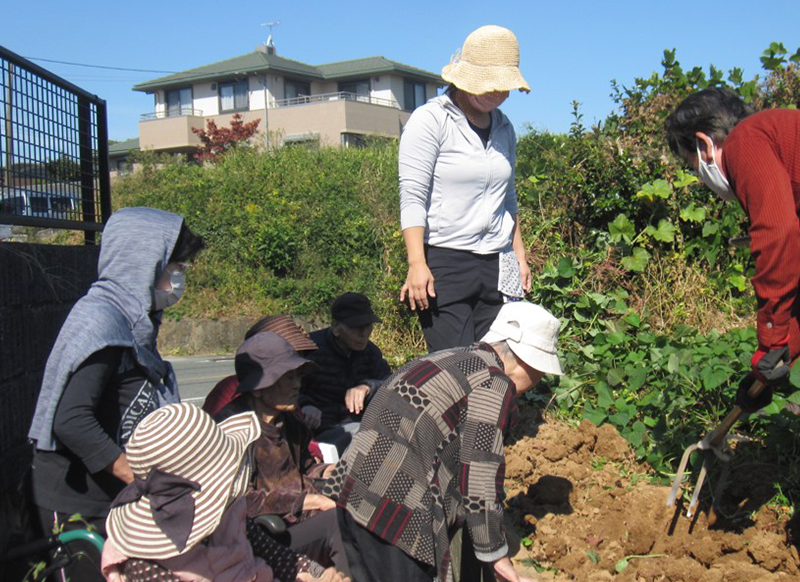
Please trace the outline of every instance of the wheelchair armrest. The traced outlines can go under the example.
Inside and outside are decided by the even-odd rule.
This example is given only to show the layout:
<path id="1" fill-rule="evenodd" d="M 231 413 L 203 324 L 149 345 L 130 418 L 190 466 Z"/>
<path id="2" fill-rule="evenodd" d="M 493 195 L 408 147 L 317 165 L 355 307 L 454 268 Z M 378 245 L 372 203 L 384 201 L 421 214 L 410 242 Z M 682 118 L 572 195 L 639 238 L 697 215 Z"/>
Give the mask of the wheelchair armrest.
<path id="1" fill-rule="evenodd" d="M 255 523 L 265 528 L 268 533 L 273 537 L 282 535 L 288 530 L 285 521 L 279 515 L 273 514 L 265 514 L 259 516 L 254 519 Z"/>

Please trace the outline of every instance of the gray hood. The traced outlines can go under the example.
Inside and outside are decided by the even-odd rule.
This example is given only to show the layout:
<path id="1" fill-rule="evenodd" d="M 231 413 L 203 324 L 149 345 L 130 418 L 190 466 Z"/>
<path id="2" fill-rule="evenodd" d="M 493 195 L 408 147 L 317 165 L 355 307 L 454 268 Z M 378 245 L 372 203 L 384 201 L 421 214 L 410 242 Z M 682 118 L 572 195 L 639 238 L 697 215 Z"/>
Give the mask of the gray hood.
<path id="1" fill-rule="evenodd" d="M 170 365 L 161 358 L 155 345 L 161 313 L 152 313 L 155 284 L 161 277 L 178 238 L 183 220 L 181 216 L 152 208 L 125 208 L 114 213 L 104 228 L 98 265 L 98 279 L 74 306 L 61 329 L 48 360 L 29 436 L 40 450 L 53 450 L 57 447 L 52 431 L 54 416 L 63 391 L 71 375 L 91 354 L 110 346 L 131 348 L 135 358 L 153 384 L 159 386 L 159 404 L 178 401 L 177 388 Z"/>

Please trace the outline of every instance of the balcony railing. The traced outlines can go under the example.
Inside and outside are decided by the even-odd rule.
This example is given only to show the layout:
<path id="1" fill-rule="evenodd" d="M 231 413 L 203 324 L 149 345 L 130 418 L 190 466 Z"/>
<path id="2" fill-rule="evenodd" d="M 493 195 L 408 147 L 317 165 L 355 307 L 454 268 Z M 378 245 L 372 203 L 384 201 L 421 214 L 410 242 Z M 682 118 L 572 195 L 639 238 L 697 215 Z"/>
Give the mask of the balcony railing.
<path id="1" fill-rule="evenodd" d="M 277 100 L 272 103 L 275 108 L 343 100 L 359 102 L 399 109 L 399 104 L 394 100 L 375 97 L 347 92 L 333 92 L 306 96 L 302 96 L 281 100 Z"/>
<path id="2" fill-rule="evenodd" d="M 186 107 L 178 109 L 165 111 L 160 111 L 142 114 L 140 117 L 141 121 L 156 119 L 160 119 L 185 116 L 194 116 L 203 117 L 203 111 Z"/>

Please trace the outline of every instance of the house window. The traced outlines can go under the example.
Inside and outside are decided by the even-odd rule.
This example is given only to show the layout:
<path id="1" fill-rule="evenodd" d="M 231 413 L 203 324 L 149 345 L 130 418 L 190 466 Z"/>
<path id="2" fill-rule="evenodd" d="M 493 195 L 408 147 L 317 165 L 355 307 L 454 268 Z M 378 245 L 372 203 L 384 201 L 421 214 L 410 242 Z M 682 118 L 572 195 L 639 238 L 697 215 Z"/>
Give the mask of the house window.
<path id="1" fill-rule="evenodd" d="M 249 109 L 249 95 L 248 80 L 235 82 L 219 83 L 220 112 L 225 112 L 245 110 Z"/>
<path id="2" fill-rule="evenodd" d="M 350 133 L 341 133 L 341 143 L 343 147 L 348 148 L 361 148 L 366 147 L 367 143 L 366 136 L 362 134 Z"/>
<path id="3" fill-rule="evenodd" d="M 167 116 L 171 117 L 173 116 L 190 115 L 193 113 L 192 92 L 192 87 L 185 87 L 166 91 Z"/>
<path id="4" fill-rule="evenodd" d="M 360 101 L 369 101 L 370 91 L 370 82 L 369 78 L 364 80 L 357 80 L 338 83 L 338 91 L 341 93 L 346 93 L 355 94 L 355 100 Z M 348 94 L 345 98 L 352 98 Z"/>
<path id="5" fill-rule="evenodd" d="M 426 88 L 424 83 L 405 80 L 404 85 L 404 109 L 407 111 L 412 111 L 426 102 Z"/>
<path id="6" fill-rule="evenodd" d="M 284 99 L 293 99 L 310 96 L 311 95 L 310 84 L 306 82 L 288 79 L 285 79 L 284 84 Z"/>

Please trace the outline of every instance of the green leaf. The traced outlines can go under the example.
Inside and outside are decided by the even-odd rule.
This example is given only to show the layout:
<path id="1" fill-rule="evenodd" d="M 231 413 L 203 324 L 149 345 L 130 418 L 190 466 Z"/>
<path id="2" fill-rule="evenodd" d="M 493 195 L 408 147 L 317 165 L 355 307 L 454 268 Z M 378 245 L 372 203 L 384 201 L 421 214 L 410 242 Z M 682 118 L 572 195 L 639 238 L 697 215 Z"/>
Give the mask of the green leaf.
<path id="1" fill-rule="evenodd" d="M 639 327 L 641 323 L 641 317 L 638 313 L 634 311 L 630 311 L 623 319 L 633 327 Z"/>
<path id="2" fill-rule="evenodd" d="M 677 173 L 677 177 L 673 184 L 674 188 L 682 188 L 691 184 L 699 181 L 697 177 L 691 173 L 678 169 Z"/>
<path id="3" fill-rule="evenodd" d="M 719 230 L 719 223 L 708 221 L 703 225 L 702 234 L 703 237 L 707 237 L 710 235 L 716 234 Z"/>
<path id="4" fill-rule="evenodd" d="M 610 233 L 612 242 L 617 243 L 623 241 L 627 243 L 631 242 L 635 236 L 635 227 L 628 217 L 623 214 L 620 214 L 615 218 L 613 222 L 608 223 L 609 233 Z"/>
<path id="5" fill-rule="evenodd" d="M 559 259 L 557 266 L 557 271 L 559 276 L 566 279 L 571 279 L 575 274 L 575 270 L 571 259 L 567 257 L 563 257 Z"/>
<path id="6" fill-rule="evenodd" d="M 747 278 L 742 275 L 730 275 L 727 279 L 728 283 L 739 291 L 741 292 L 745 290 L 747 286 Z"/>
<path id="7" fill-rule="evenodd" d="M 636 195 L 637 198 L 643 198 L 650 202 L 651 202 L 658 198 L 661 199 L 669 199 L 672 193 L 672 189 L 668 181 L 661 179 L 656 179 L 657 180 L 644 184 L 641 189 Z"/>
<path id="8" fill-rule="evenodd" d="M 616 562 L 615 566 L 614 570 L 618 573 L 623 573 L 627 568 L 629 564 L 628 559 L 624 558 Z"/>
<path id="9" fill-rule="evenodd" d="M 661 219 L 658 224 L 658 227 L 654 231 L 649 233 L 655 240 L 662 242 L 671 242 L 674 240 L 675 228 L 669 220 Z"/>
<path id="10" fill-rule="evenodd" d="M 626 412 L 618 412 L 609 416 L 608 420 L 616 426 L 616 427 L 621 428 L 626 426 L 630 419 L 630 414 Z"/>
<path id="11" fill-rule="evenodd" d="M 701 223 L 704 219 L 705 221 L 706 213 L 705 208 L 697 206 L 693 203 L 692 203 L 680 211 L 680 219 L 689 222 Z"/>
<path id="12" fill-rule="evenodd" d="M 624 379 L 622 374 L 617 368 L 612 368 L 607 374 L 606 379 L 609 385 L 613 387 L 620 386 L 618 385 L 622 384 Z"/>
<path id="13" fill-rule="evenodd" d="M 594 565 L 596 565 L 600 562 L 600 558 L 596 551 L 590 549 L 586 551 L 586 553 L 590 560 Z"/>
<path id="14" fill-rule="evenodd" d="M 595 390 L 598 396 L 597 404 L 601 409 L 606 410 L 612 406 L 614 401 L 613 393 L 608 385 L 602 382 L 598 382 L 595 386 Z"/>
<path id="15" fill-rule="evenodd" d="M 628 379 L 628 388 L 632 391 L 636 391 L 643 386 L 647 378 L 648 370 L 644 367 L 636 368 L 629 372 Z"/>
<path id="16" fill-rule="evenodd" d="M 609 344 L 614 345 L 620 345 L 625 343 L 629 338 L 629 336 L 623 332 L 616 331 L 618 332 L 613 332 L 608 334 L 607 339 Z"/>
<path id="17" fill-rule="evenodd" d="M 624 257 L 621 259 L 621 263 L 624 268 L 631 271 L 642 272 L 645 268 L 651 257 L 650 253 L 640 247 L 634 248 L 631 256 Z"/>
<path id="18" fill-rule="evenodd" d="M 587 403 L 584 408 L 582 418 L 588 420 L 599 427 L 607 417 L 606 413 L 602 410 L 594 407 Z"/>
<path id="19" fill-rule="evenodd" d="M 667 371 L 671 374 L 675 374 L 680 368 L 680 359 L 677 353 L 673 353 L 669 355 L 667 366 Z"/>
<path id="20" fill-rule="evenodd" d="M 790 373 L 789 378 L 791 385 L 795 387 L 800 388 L 800 365 L 795 365 L 790 369 Z M 799 401 L 795 403 L 800 403 Z"/>
<path id="21" fill-rule="evenodd" d="M 700 374 L 705 390 L 710 391 L 715 389 L 728 379 L 728 375 L 725 371 L 715 368 L 706 367 L 702 369 Z"/>

